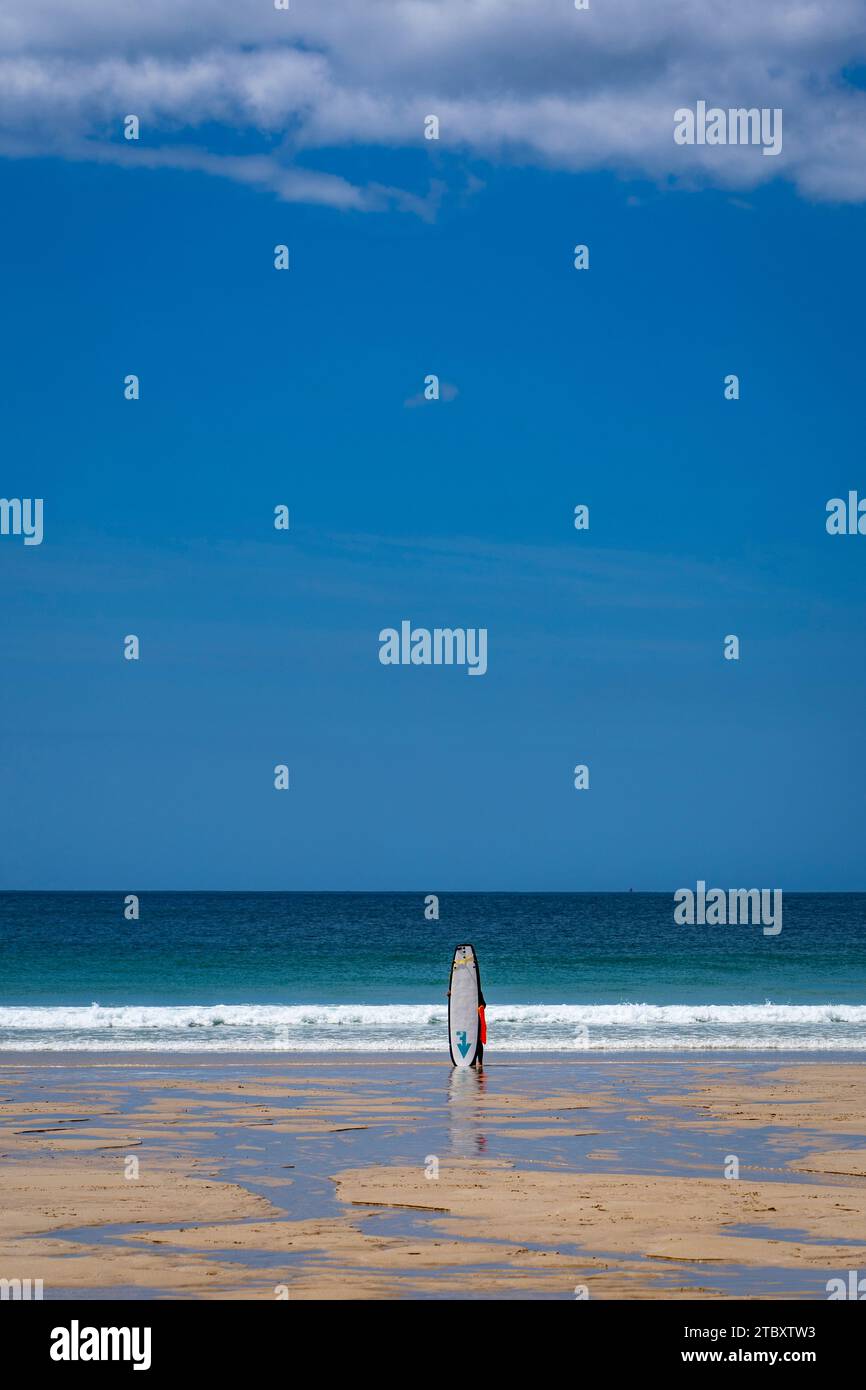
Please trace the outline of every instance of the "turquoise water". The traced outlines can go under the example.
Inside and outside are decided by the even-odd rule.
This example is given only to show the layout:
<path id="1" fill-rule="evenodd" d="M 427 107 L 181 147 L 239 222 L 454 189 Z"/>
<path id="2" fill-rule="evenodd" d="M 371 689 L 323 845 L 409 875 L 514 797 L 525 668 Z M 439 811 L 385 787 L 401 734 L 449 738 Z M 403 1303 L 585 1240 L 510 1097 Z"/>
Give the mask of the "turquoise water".
<path id="1" fill-rule="evenodd" d="M 425 919 L 425 893 L 374 894 L 149 893 L 141 895 L 139 921 L 124 919 L 124 893 L 0 893 L 0 1047 L 171 1050 L 434 1050 L 442 1047 L 449 962 L 454 945 L 467 939 L 477 947 L 489 1009 L 490 1047 L 508 1050 L 757 1048 L 866 1049 L 866 894 L 784 894 L 782 932 L 767 937 L 759 925 L 681 926 L 673 921 L 673 894 L 442 894 L 439 921 Z"/>

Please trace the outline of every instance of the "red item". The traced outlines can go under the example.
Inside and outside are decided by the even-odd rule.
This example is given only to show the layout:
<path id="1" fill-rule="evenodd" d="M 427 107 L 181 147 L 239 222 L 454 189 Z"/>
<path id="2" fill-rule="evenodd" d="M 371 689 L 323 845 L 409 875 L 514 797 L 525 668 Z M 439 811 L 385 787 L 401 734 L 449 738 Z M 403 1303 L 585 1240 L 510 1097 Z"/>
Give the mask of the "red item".
<path id="1" fill-rule="evenodd" d="M 485 1005 L 479 1005 L 478 1009 L 480 1024 L 480 1040 L 482 1044 L 486 1045 L 487 1039 L 487 1032 L 485 1012 Z"/>

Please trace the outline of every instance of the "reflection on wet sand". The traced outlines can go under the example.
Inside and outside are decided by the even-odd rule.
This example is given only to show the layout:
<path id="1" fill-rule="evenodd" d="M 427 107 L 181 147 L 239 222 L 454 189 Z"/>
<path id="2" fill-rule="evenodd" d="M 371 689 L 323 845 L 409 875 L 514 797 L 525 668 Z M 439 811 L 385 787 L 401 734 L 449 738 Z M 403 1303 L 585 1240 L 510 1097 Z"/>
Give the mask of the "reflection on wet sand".
<path id="1" fill-rule="evenodd" d="M 449 1079 L 448 1090 L 448 1109 L 449 1133 L 452 1155 L 462 1157 L 471 1157 L 486 1151 L 487 1145 L 484 1100 L 487 1084 L 487 1078 L 483 1068 L 453 1068 Z"/>

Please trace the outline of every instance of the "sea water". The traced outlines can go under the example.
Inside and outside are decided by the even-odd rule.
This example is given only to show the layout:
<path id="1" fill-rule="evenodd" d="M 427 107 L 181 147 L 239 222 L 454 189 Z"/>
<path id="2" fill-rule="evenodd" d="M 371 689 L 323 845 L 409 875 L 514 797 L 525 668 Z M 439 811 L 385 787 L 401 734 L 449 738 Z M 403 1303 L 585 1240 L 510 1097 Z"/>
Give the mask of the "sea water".
<path id="1" fill-rule="evenodd" d="M 139 921 L 124 919 L 124 893 L 0 893 L 0 1050 L 296 1052 L 441 1052 L 446 1048 L 447 984 L 453 946 L 470 941 L 478 951 L 489 1026 L 488 1057 L 506 1051 L 866 1050 L 866 894 L 785 894 L 784 931 L 771 938 L 747 925 L 677 925 L 672 893 L 550 894 L 440 894 L 438 921 L 425 918 L 425 893 L 141 893 Z"/>

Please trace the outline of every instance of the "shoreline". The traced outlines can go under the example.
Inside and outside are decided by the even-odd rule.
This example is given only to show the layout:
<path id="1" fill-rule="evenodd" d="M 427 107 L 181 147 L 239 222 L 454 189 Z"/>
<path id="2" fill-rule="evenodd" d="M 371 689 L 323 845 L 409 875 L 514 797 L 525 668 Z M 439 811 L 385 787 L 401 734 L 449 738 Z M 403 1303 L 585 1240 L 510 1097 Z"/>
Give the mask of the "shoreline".
<path id="1" fill-rule="evenodd" d="M 33 1051 L 0 1051 L 0 1072 L 5 1065 L 14 1067 L 88 1064 L 94 1066 L 174 1065 L 295 1067 L 308 1065 L 375 1066 L 425 1065 L 452 1071 L 451 1061 L 443 1051 L 372 1051 L 328 1050 L 288 1053 L 241 1051 L 107 1051 L 64 1049 Z M 485 1070 L 501 1064 L 507 1066 L 601 1064 L 668 1064 L 672 1066 L 720 1061 L 727 1064 L 760 1065 L 767 1064 L 864 1065 L 866 1050 L 756 1049 L 633 1050 L 513 1051 L 485 1049 Z"/>

